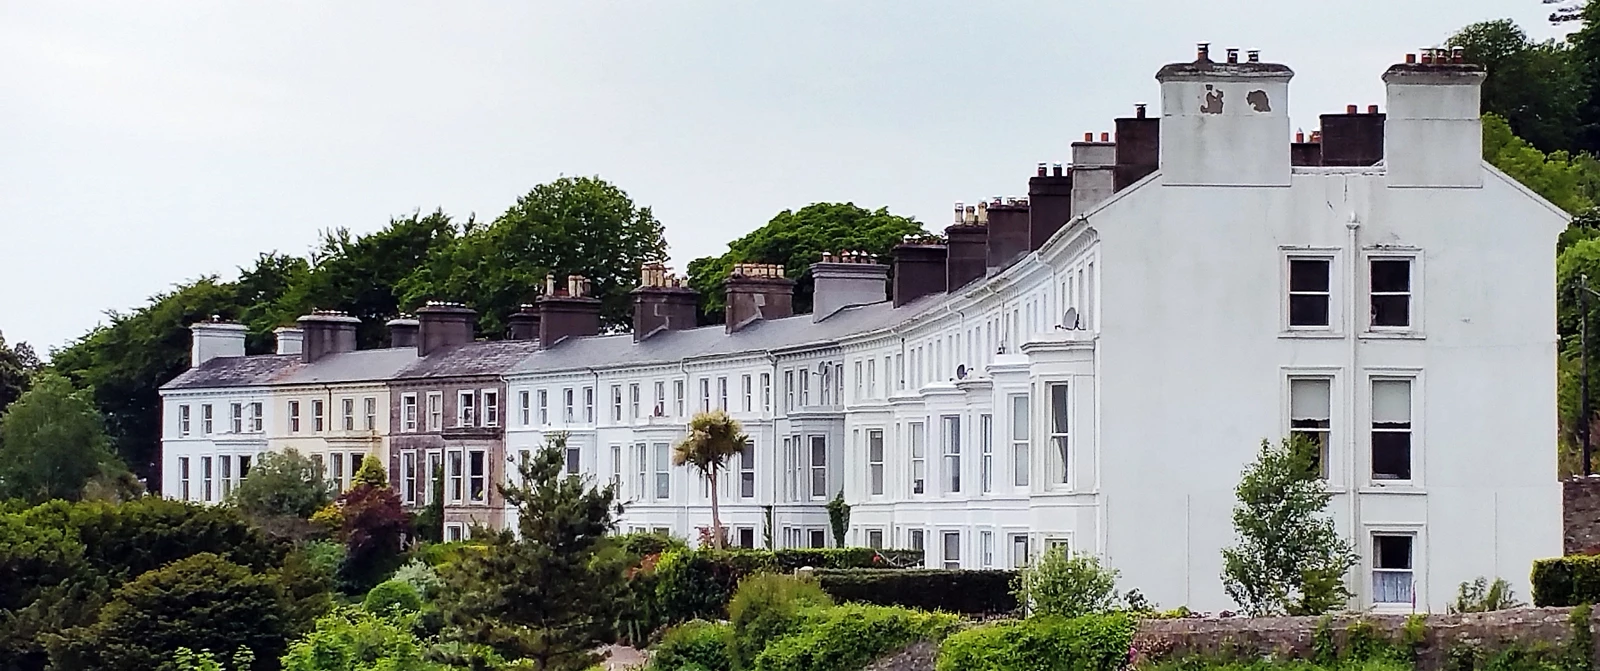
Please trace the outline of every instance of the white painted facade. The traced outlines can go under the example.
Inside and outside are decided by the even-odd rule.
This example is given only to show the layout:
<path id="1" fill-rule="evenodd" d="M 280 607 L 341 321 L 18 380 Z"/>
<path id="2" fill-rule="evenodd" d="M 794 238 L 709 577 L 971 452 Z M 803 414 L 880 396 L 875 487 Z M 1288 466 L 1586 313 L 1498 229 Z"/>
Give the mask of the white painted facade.
<path id="1" fill-rule="evenodd" d="M 269 392 L 266 387 L 239 387 L 219 389 L 163 391 L 162 432 L 162 492 L 170 498 L 206 503 L 222 503 L 244 477 L 260 454 L 268 450 L 267 427 L 272 415 Z"/>

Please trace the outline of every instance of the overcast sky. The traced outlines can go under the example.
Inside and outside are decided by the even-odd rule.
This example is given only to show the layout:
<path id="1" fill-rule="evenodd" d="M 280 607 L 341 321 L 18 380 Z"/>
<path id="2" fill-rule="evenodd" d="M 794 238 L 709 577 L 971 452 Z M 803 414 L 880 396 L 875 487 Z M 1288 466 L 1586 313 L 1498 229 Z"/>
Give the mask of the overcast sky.
<path id="1" fill-rule="evenodd" d="M 1514 18 L 1538 38 L 1556 35 L 1539 0 L 1455 0 L 1450 2 L 1177 0 L 982 2 L 800 2 L 698 1 L 439 3 L 363 2 L 189 3 L 82 3 L 0 0 L 0 332 L 44 351 L 65 344 L 102 320 L 104 310 L 132 308 L 176 283 L 213 273 L 229 279 L 264 250 L 304 254 L 330 226 L 368 232 L 416 209 L 492 219 L 531 187 L 561 175 L 598 175 L 617 184 L 664 222 L 677 270 L 788 209 L 819 201 L 846 201 L 914 216 L 932 228 L 946 225 L 952 201 L 1023 193 L 1035 162 L 1067 160 L 1070 142 L 1087 131 L 1107 131 L 1138 102 L 1156 103 L 1155 71 L 1166 62 L 1192 60 L 1195 41 L 1254 49 L 1296 70 L 1290 109 L 1297 127 L 1315 128 L 1318 113 L 1384 101 L 1380 73 L 1408 51 L 1437 44 L 1460 26 L 1485 19 Z"/>

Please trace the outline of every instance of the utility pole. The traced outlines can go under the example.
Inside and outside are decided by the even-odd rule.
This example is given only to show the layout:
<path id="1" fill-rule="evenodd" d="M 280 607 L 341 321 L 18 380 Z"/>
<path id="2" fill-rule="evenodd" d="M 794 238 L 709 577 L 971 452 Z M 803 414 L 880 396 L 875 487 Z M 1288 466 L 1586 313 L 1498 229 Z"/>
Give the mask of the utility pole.
<path id="1" fill-rule="evenodd" d="M 1586 274 L 1579 274 L 1578 281 L 1579 307 L 1580 311 L 1581 385 L 1580 415 L 1578 428 L 1582 446 L 1582 472 L 1585 477 L 1593 474 L 1591 462 L 1592 452 L 1590 427 L 1592 414 L 1589 373 L 1588 367 L 1590 353 L 1588 332 L 1590 294 L 1600 295 L 1589 285 Z"/>

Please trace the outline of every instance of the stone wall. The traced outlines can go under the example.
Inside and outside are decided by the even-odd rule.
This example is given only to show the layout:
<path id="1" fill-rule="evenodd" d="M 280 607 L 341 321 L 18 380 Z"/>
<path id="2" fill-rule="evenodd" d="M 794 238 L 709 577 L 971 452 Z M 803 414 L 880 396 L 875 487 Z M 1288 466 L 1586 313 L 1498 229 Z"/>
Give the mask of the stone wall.
<path id="1" fill-rule="evenodd" d="M 1140 621 L 1133 646 L 1144 659 L 1174 659 L 1194 656 L 1231 658 L 1272 656 L 1308 659 L 1313 656 L 1313 642 L 1321 617 L 1283 617 L 1279 618 L 1195 618 Z M 1471 643 L 1490 653 L 1516 644 L 1528 648 L 1558 649 L 1571 639 L 1570 608 L 1529 608 L 1472 614 L 1425 616 L 1425 632 L 1417 666 L 1422 671 L 1436 671 L 1444 668 L 1452 650 Z M 1359 621 L 1370 623 L 1376 631 L 1394 643 L 1401 642 L 1408 617 L 1400 615 L 1337 616 L 1328 624 L 1340 649 L 1345 649 L 1350 626 Z M 1597 650 L 1590 650 L 1592 659 L 1600 659 Z"/>
<path id="2" fill-rule="evenodd" d="M 1576 477 L 1563 481 L 1563 516 L 1564 554 L 1600 554 L 1600 477 Z"/>

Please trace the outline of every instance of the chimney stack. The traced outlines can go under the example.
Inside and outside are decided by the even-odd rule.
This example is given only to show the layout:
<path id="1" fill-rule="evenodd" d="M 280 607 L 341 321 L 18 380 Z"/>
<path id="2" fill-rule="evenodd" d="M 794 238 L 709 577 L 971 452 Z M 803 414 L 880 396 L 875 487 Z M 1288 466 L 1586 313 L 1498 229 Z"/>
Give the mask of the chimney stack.
<path id="1" fill-rule="evenodd" d="M 751 263 L 737 263 L 725 280 L 725 328 L 727 333 L 734 333 L 758 321 L 786 318 L 793 315 L 793 295 L 795 282 L 786 277 L 783 266 L 775 264 Z"/>
<path id="2" fill-rule="evenodd" d="M 539 338 L 540 324 L 540 318 L 536 306 L 532 304 L 522 304 L 518 311 L 507 317 L 507 338 L 514 340 L 535 340 Z"/>
<path id="3" fill-rule="evenodd" d="M 388 332 L 390 348 L 414 348 L 418 346 L 420 323 L 417 319 L 403 315 L 385 322 Z"/>
<path id="4" fill-rule="evenodd" d="M 1073 187 L 1073 176 L 1070 172 L 1063 174 L 1060 163 L 1052 165 L 1052 174 L 1048 176 L 1037 176 L 1029 179 L 1029 236 L 1028 251 L 1036 250 L 1069 220 L 1072 213 Z"/>
<path id="5" fill-rule="evenodd" d="M 1146 104 L 1138 103 L 1133 118 L 1120 118 L 1115 120 L 1116 136 L 1112 193 L 1119 192 L 1158 169 L 1160 155 L 1160 119 L 1147 117 Z"/>
<path id="6" fill-rule="evenodd" d="M 284 326 L 274 330 L 276 350 L 276 355 L 300 355 L 303 348 L 304 332 L 301 328 Z"/>
<path id="7" fill-rule="evenodd" d="M 978 223 L 976 206 L 968 205 L 965 209 L 965 217 L 959 218 L 944 231 L 947 239 L 946 287 L 952 291 L 985 276 L 986 266 L 988 231 L 987 225 Z M 988 206 L 984 205 L 986 219 Z"/>
<path id="8" fill-rule="evenodd" d="M 1345 114 L 1321 114 L 1320 165 L 1353 167 L 1372 166 L 1383 160 L 1385 120 L 1385 115 L 1378 113 L 1376 106 L 1370 106 L 1367 114 L 1361 114 L 1357 105 L 1348 105 Z"/>
<path id="9" fill-rule="evenodd" d="M 1102 142 L 1072 142 L 1072 167 L 1070 213 L 1080 213 L 1086 211 L 1113 195 L 1115 161 L 1117 150 L 1116 144 L 1106 141 L 1110 138 L 1103 135 Z"/>
<path id="10" fill-rule="evenodd" d="M 688 329 L 696 326 L 698 299 L 698 292 L 684 285 L 684 279 L 670 273 L 663 263 L 653 262 L 642 265 L 640 285 L 633 292 L 633 342 L 640 342 L 659 332 Z"/>
<path id="11" fill-rule="evenodd" d="M 310 314 L 300 317 L 297 321 L 303 334 L 303 340 L 300 352 L 302 363 L 312 363 L 329 355 L 354 351 L 357 347 L 357 329 L 361 323 L 359 319 L 338 311 L 314 311 Z"/>
<path id="12" fill-rule="evenodd" d="M 1322 166 L 1322 149 L 1319 132 L 1314 131 L 1308 139 L 1303 131 L 1297 131 L 1290 147 L 1291 159 L 1291 166 Z"/>
<path id="13" fill-rule="evenodd" d="M 948 248 L 938 237 L 909 238 L 893 248 L 893 303 L 896 308 L 928 295 L 945 292 L 948 288 L 946 267 L 948 255 Z M 994 216 L 994 208 L 991 204 L 990 211 L 991 221 Z"/>
<path id="14" fill-rule="evenodd" d="M 214 358 L 231 357 L 241 357 L 245 355 L 245 345 L 248 328 L 241 324 L 223 321 L 220 317 L 214 317 L 209 321 L 196 323 L 190 326 L 191 334 L 191 367 L 197 367 Z"/>
<path id="15" fill-rule="evenodd" d="M 1387 112 L 1383 137 L 1383 154 L 1389 187 L 1477 187 L 1482 185 L 1481 87 L 1486 75 L 1480 66 L 1455 62 L 1456 52 L 1425 51 L 1419 64 L 1408 56 L 1405 63 L 1392 65 L 1383 76 L 1387 93 Z"/>
<path id="16" fill-rule="evenodd" d="M 987 206 L 988 225 L 986 231 L 986 267 L 995 269 L 1005 266 L 1028 251 L 1029 237 L 1029 206 L 1027 200 L 1012 198 L 1003 200 L 996 195 Z M 1046 178 L 1046 164 L 1040 163 L 1038 169 L 1038 178 Z"/>
<path id="17" fill-rule="evenodd" d="M 854 251 L 846 251 L 834 253 L 824 253 L 820 262 L 811 265 L 810 269 L 814 282 L 813 309 L 813 322 L 822 321 L 838 311 L 847 307 L 877 303 L 885 300 L 889 266 L 878 263 L 876 258 L 864 252 Z"/>
<path id="18" fill-rule="evenodd" d="M 1161 86 L 1162 112 L 1159 127 L 1159 164 L 1163 186 L 1210 185 L 1235 186 L 1288 186 L 1290 178 L 1290 129 L 1287 111 L 1289 83 L 1294 73 L 1285 65 L 1259 62 L 1216 63 L 1204 58 L 1192 63 L 1169 64 L 1160 69 L 1156 77 Z"/>
<path id="19" fill-rule="evenodd" d="M 460 303 L 442 302 L 431 302 L 417 310 L 418 334 L 416 341 L 418 355 L 424 357 L 442 350 L 467 344 L 475 340 L 476 312 Z"/>
<path id="20" fill-rule="evenodd" d="M 569 275 L 564 286 L 558 286 L 556 276 L 552 274 L 546 276 L 546 289 L 536 302 L 539 319 L 539 341 L 541 349 L 548 349 L 569 338 L 594 336 L 599 333 L 600 323 L 601 301 L 592 297 L 592 287 L 589 280 L 579 275 Z"/>

